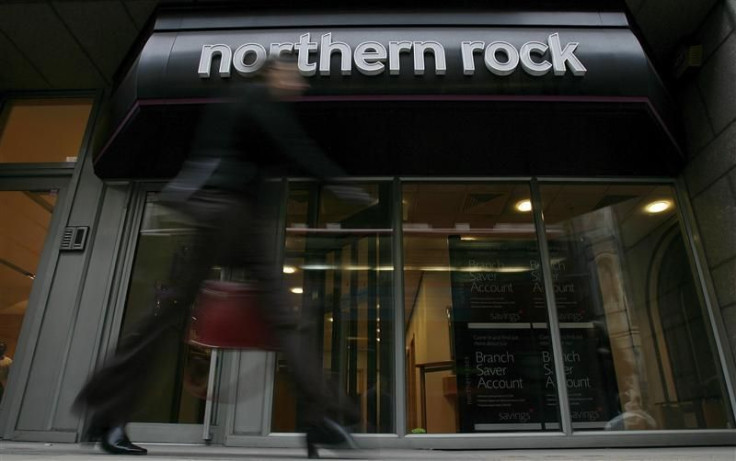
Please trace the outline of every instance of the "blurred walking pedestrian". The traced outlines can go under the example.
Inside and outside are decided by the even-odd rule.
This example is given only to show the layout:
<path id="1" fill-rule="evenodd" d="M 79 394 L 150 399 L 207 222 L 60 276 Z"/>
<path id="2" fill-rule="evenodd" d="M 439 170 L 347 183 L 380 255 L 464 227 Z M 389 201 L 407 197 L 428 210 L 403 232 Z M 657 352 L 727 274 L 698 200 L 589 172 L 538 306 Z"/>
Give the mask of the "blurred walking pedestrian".
<path id="1" fill-rule="evenodd" d="M 195 221 L 196 235 L 189 263 L 182 274 L 178 300 L 147 318 L 122 340 L 114 356 L 92 376 L 77 398 L 75 408 L 87 411 L 87 423 L 82 437 L 84 441 L 99 441 L 105 451 L 116 454 L 145 454 L 147 450 L 130 442 L 124 430 L 151 375 L 152 353 L 158 349 L 166 331 L 181 328 L 201 285 L 214 265 L 243 268 L 258 288 L 260 310 L 272 328 L 277 343 L 287 360 L 304 409 L 309 457 L 318 457 L 317 446 L 355 447 L 352 437 L 338 421 L 358 421 L 358 409 L 345 406 L 346 399 L 323 378 L 320 352 L 303 347 L 297 313 L 288 304 L 281 282 L 282 272 L 277 262 L 277 218 L 280 208 L 279 183 L 268 179 L 284 174 L 284 164 L 297 165 L 303 172 L 322 180 L 344 176 L 344 172 L 321 152 L 301 128 L 287 101 L 303 92 L 307 88 L 294 62 L 274 58 L 261 71 L 264 80 L 239 87 L 230 94 L 232 101 L 213 105 L 205 111 L 192 150 L 179 175 L 168 184 L 160 195 L 161 202 L 184 213 Z M 347 186 L 327 186 L 343 200 L 368 203 L 370 198 L 363 189 Z"/>

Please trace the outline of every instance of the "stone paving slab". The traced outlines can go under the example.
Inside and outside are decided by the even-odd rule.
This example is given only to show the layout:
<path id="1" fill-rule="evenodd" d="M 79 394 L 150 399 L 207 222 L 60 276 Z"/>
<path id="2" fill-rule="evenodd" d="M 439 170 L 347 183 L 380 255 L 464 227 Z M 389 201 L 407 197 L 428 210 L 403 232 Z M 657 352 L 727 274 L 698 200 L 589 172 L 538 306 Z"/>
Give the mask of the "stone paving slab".
<path id="1" fill-rule="evenodd" d="M 555 449 L 533 450 L 425 450 L 391 449 L 369 450 L 357 452 L 332 452 L 328 450 L 320 450 L 321 458 L 334 460 L 345 459 L 393 460 L 400 461 L 419 460 L 423 461 L 440 460 L 528 461 L 532 460 L 559 461 L 736 461 L 736 447 L 687 447 L 679 448 L 605 449 Z M 252 460 L 273 461 L 306 459 L 305 449 L 277 448 L 250 448 L 192 445 L 154 444 L 141 444 L 149 450 L 147 457 L 137 457 L 132 459 L 159 461 L 215 461 Z M 12 442 L 0 441 L 0 461 L 102 461 L 106 458 L 112 460 L 131 459 L 131 457 L 113 457 L 93 447 L 76 444 Z"/>

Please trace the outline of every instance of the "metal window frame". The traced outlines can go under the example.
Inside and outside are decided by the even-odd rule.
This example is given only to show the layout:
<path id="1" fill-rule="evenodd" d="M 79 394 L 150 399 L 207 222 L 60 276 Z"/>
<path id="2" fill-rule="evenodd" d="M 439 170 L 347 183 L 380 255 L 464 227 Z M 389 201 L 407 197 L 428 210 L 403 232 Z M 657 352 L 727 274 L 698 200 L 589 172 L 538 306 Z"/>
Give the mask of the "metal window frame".
<path id="1" fill-rule="evenodd" d="M 552 271 L 552 267 L 543 212 L 543 203 L 538 181 L 533 177 L 530 184 L 532 208 L 541 264 L 547 309 L 548 324 L 553 356 L 557 390 L 559 415 L 562 431 L 566 436 L 570 436 L 573 432 L 565 375 L 565 368 L 560 326 L 557 314 L 557 308 Z"/>

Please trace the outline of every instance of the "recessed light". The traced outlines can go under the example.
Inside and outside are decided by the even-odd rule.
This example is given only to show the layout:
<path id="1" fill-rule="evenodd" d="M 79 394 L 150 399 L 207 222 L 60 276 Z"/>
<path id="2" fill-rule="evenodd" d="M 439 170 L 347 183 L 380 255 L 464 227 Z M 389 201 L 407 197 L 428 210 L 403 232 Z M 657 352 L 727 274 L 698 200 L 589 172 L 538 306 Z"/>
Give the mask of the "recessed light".
<path id="1" fill-rule="evenodd" d="M 672 201 L 666 200 L 658 200 L 650 203 L 646 205 L 644 209 L 647 213 L 654 214 L 663 212 L 669 210 L 673 205 Z"/>
<path id="2" fill-rule="evenodd" d="M 303 288 L 299 287 L 293 287 L 295 288 L 291 288 L 290 291 L 295 294 L 302 294 L 303 292 Z"/>
<path id="3" fill-rule="evenodd" d="M 515 205 L 516 210 L 520 212 L 528 212 L 532 210 L 532 205 L 530 200 L 526 199 L 518 202 Z"/>

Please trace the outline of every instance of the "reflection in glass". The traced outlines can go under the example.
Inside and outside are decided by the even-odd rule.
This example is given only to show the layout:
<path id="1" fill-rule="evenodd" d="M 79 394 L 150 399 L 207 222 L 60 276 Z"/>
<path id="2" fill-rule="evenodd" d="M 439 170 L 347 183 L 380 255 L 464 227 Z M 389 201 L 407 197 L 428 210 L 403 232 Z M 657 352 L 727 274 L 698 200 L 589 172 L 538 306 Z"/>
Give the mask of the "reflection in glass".
<path id="1" fill-rule="evenodd" d="M 340 386 L 361 410 L 361 419 L 356 432 L 393 433 L 394 404 L 393 385 L 394 344 L 391 240 L 390 205 L 390 184 L 364 184 L 358 185 L 375 199 L 369 205 L 345 203 L 320 185 L 291 183 L 287 204 L 284 279 L 295 309 L 301 312 L 302 327 L 315 331 L 305 341 L 304 347 L 312 347 L 320 351 L 324 372 L 335 385 Z M 298 401 L 289 384 L 288 364 L 279 356 L 274 387 L 272 426 L 273 432 L 290 432 L 303 430 Z"/>
<path id="2" fill-rule="evenodd" d="M 590 429 L 598 426 L 583 424 L 589 414 L 583 414 L 588 389 L 597 387 L 602 401 L 614 401 L 614 410 L 604 428 L 608 430 L 688 429 L 733 427 L 710 331 L 682 237 L 672 188 L 668 186 L 632 185 L 548 185 L 541 188 L 546 225 L 555 231 L 547 233 L 555 283 L 555 296 L 562 329 L 573 429 Z M 597 375 L 598 371 L 582 364 L 576 355 L 582 347 L 596 348 L 602 373 L 612 373 L 613 380 L 603 380 L 603 387 L 591 381 L 576 381 Z"/>
<path id="3" fill-rule="evenodd" d="M 120 337 L 124 337 L 135 328 L 136 324 L 149 315 L 155 315 L 167 304 L 178 302 L 179 291 L 177 283 L 189 261 L 193 232 L 186 224 L 185 218 L 172 210 L 157 203 L 154 194 L 148 194 L 138 240 Z M 203 419 L 211 350 L 186 344 L 182 339 L 183 324 L 181 328 L 170 329 L 161 341 L 161 347 L 156 348 L 156 355 L 150 358 L 157 364 L 152 367 L 152 376 L 148 385 L 139 389 L 143 395 L 139 408 L 133 416 L 133 421 L 142 422 L 202 424 Z M 218 280 L 219 274 L 211 277 Z M 186 310 L 190 306 L 179 306 Z"/>
<path id="4" fill-rule="evenodd" d="M 408 184 L 403 186 L 403 208 L 407 405 L 407 429 L 409 433 L 437 433 L 559 430 L 559 415 L 546 309 L 535 229 L 529 207 L 516 205 L 530 198 L 528 185 L 438 184 Z"/>

